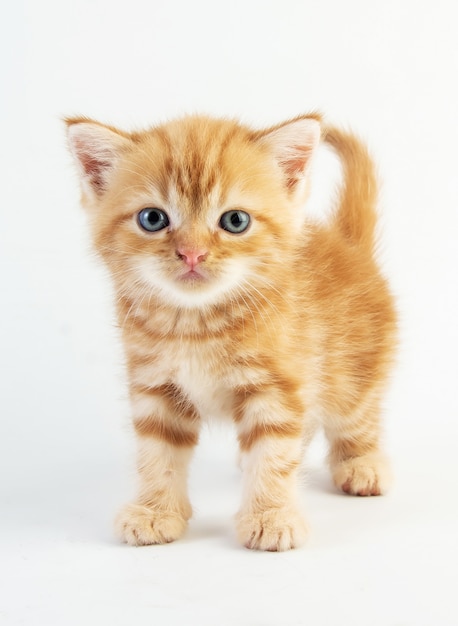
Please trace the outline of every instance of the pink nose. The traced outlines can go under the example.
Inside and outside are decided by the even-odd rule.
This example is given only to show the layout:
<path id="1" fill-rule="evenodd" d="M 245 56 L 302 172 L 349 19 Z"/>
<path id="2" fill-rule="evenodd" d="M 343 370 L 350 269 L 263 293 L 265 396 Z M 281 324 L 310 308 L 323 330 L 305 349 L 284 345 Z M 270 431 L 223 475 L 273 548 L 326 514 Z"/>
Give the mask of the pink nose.
<path id="1" fill-rule="evenodd" d="M 184 261 L 184 263 L 192 269 L 207 258 L 208 252 L 204 250 L 200 249 L 189 249 L 186 248 L 182 249 L 177 249 L 177 256 Z"/>

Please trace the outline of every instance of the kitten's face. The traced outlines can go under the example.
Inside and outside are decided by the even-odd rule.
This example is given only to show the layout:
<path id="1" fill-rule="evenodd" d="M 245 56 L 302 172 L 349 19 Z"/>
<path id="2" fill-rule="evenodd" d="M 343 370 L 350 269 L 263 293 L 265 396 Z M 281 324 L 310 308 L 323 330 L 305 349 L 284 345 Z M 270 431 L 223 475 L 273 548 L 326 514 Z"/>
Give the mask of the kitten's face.
<path id="1" fill-rule="evenodd" d="M 140 298 L 152 293 L 165 302 L 180 307 L 195 308 L 221 302 L 270 280 L 272 272 L 289 270 L 284 263 L 300 229 L 298 206 L 304 199 L 306 188 L 306 173 L 311 153 L 319 139 L 319 124 L 315 119 L 305 118 L 263 133 L 255 133 L 233 122 L 190 117 L 141 134 L 126 135 L 94 123 L 78 120 L 70 122 L 69 133 L 73 151 L 78 160 L 82 177 L 85 203 L 92 215 L 96 246 L 124 288 L 138 289 Z"/>

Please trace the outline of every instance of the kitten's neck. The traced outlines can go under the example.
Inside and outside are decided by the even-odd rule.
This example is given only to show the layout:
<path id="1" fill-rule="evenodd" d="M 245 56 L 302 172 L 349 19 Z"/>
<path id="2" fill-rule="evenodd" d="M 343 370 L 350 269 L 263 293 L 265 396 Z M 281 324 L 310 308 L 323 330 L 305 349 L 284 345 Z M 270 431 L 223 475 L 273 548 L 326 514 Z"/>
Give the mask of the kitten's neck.
<path id="1" fill-rule="evenodd" d="M 130 329 L 134 325 L 150 336 L 164 337 L 169 336 L 176 336 L 182 339 L 216 336 L 231 332 L 235 340 L 239 332 L 243 335 L 251 328 L 259 331 L 261 327 L 271 326 L 278 327 L 283 320 L 288 300 L 273 287 L 264 289 L 257 288 L 231 295 L 220 303 L 198 307 L 178 307 L 165 303 L 154 295 L 140 297 L 136 292 L 126 293 L 118 297 L 118 317 L 121 328 Z"/>

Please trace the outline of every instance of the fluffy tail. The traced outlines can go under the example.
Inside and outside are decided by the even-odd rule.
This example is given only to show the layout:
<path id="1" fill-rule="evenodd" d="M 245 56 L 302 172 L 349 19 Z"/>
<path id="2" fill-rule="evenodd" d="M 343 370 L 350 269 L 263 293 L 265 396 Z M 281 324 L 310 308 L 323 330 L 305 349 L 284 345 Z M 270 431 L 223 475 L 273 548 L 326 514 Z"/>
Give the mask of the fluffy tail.
<path id="1" fill-rule="evenodd" d="M 370 248 L 374 247 L 377 216 L 376 207 L 378 194 L 375 167 L 366 146 L 356 137 L 352 134 L 333 127 L 325 128 L 324 141 L 333 148 L 342 162 L 343 170 L 343 182 L 339 198 L 339 204 L 335 218 L 337 226 L 346 238 L 353 243 Z"/>

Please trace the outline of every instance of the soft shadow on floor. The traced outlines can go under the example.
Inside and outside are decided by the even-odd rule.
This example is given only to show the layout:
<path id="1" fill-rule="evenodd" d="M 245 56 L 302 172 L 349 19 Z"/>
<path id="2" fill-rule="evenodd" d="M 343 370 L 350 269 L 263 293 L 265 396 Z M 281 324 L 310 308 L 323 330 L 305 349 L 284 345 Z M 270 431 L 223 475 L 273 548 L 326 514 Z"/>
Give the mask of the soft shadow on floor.
<path id="1" fill-rule="evenodd" d="M 326 467 L 312 466 L 314 467 L 305 467 L 302 478 L 302 482 L 306 491 L 324 493 L 332 495 L 338 495 L 342 493 L 337 489 L 333 483 L 329 472 Z"/>

